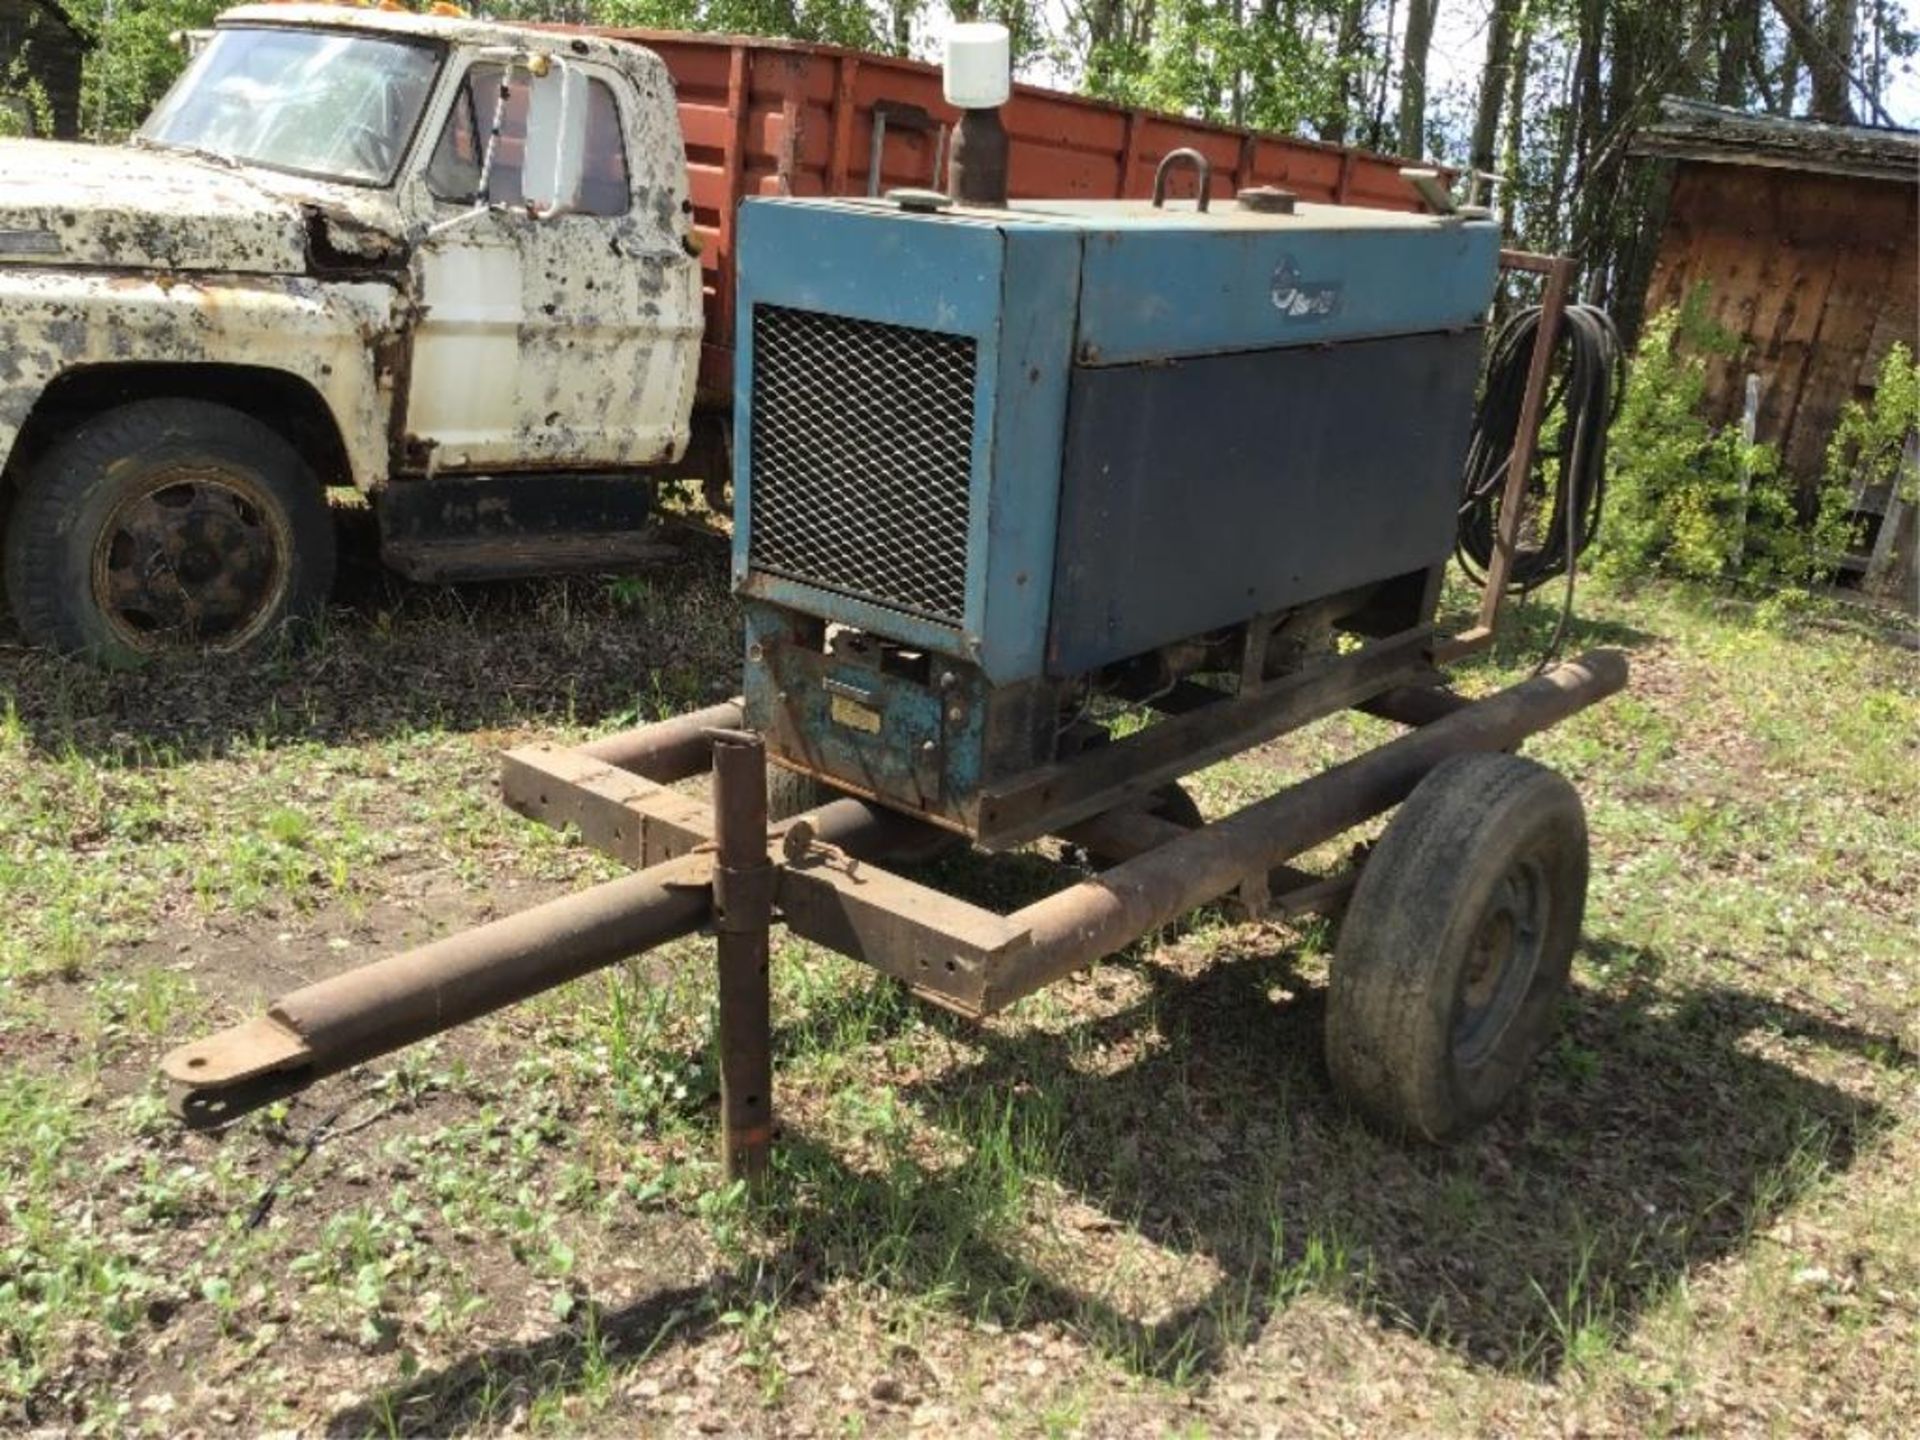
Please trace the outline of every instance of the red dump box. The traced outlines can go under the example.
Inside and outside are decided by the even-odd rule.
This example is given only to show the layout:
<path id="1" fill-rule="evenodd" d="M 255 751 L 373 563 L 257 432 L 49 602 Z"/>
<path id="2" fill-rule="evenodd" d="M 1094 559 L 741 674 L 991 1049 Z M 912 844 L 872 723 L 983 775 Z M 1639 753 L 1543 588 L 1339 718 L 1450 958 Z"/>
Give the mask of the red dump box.
<path id="1" fill-rule="evenodd" d="M 599 32 L 645 46 L 661 56 L 675 79 L 705 268 L 707 338 L 700 387 L 710 404 L 731 392 L 734 231 L 738 202 L 747 196 L 849 194 L 942 183 L 945 150 L 958 113 L 944 102 L 939 68 L 910 60 L 781 40 L 630 29 L 606 29 Z M 1400 209 L 1417 208 L 1417 199 L 1397 172 L 1406 161 L 1336 145 L 1193 120 L 1019 84 L 1002 115 L 1010 140 L 1010 189 L 1014 198 L 1146 198 L 1160 158 L 1173 149 L 1191 147 L 1209 159 L 1214 195 L 1229 198 L 1241 187 L 1258 184 L 1281 186 L 1308 200 Z M 1174 194 L 1191 194 L 1190 173 L 1183 170 L 1169 185 Z"/>

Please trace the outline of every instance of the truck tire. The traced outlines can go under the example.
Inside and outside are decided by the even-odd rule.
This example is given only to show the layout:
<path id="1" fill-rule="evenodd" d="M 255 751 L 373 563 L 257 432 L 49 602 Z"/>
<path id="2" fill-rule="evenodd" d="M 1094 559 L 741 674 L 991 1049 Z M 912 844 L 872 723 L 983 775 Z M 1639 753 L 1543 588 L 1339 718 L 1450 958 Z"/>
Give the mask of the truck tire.
<path id="1" fill-rule="evenodd" d="M 160 655 L 242 652 L 292 622 L 315 617 L 327 601 L 335 570 L 335 538 L 323 486 L 295 450 L 269 427 L 229 407 L 187 398 L 133 402 L 89 418 L 32 466 L 13 508 L 6 533 L 6 590 L 17 621 L 29 642 L 122 667 L 138 666 Z"/>
<path id="2" fill-rule="evenodd" d="M 1550 1037 L 1581 928 L 1588 873 L 1587 831 L 1579 795 L 1563 777 L 1533 762 L 1506 754 L 1480 754 L 1447 760 L 1428 775 L 1398 811 L 1364 866 L 1342 926 L 1332 966 L 1326 1026 L 1328 1067 L 1338 1090 L 1368 1118 L 1390 1132 L 1442 1143 L 1464 1136 L 1500 1109 Z"/>

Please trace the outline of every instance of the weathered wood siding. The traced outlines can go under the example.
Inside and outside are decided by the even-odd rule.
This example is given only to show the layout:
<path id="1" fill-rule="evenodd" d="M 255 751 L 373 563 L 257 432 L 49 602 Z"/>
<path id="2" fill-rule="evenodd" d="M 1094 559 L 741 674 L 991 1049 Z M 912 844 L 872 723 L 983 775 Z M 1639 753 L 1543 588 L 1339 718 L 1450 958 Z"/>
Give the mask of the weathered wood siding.
<path id="1" fill-rule="evenodd" d="M 84 45 L 57 9 L 43 0 L 0 0 L 0 93 L 8 90 L 8 71 L 16 57 L 23 58 L 26 75 L 44 89 L 52 112 L 54 138 L 73 138 L 78 135 L 81 80 Z"/>
<path id="2" fill-rule="evenodd" d="M 1742 413 L 1748 374 L 1762 376 L 1757 438 L 1778 446 L 1786 473 L 1809 485 L 1821 474 L 1826 446 L 1845 401 L 1869 396 L 1882 358 L 1897 339 L 1914 346 L 1920 322 L 1920 188 L 1915 183 L 1812 173 L 1768 166 L 1680 161 L 1676 168 L 1666 224 L 1647 298 L 1647 314 L 1680 302 L 1701 282 L 1708 283 L 1708 314 L 1743 341 L 1737 355 L 1709 357 L 1708 394 L 1714 420 L 1725 423 Z"/>

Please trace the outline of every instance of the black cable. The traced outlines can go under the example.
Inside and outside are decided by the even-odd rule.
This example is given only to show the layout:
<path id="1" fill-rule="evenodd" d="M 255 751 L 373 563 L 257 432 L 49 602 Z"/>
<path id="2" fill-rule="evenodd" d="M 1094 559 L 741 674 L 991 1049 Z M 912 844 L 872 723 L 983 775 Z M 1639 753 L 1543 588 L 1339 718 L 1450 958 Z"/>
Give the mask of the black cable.
<path id="1" fill-rule="evenodd" d="M 1538 546 L 1517 545 L 1507 577 L 1507 591 L 1521 595 L 1573 570 L 1598 533 L 1604 506 L 1607 432 L 1620 401 L 1622 357 L 1617 333 L 1608 315 L 1596 306 L 1568 305 L 1554 342 L 1557 378 L 1542 413 L 1544 419 L 1559 409 L 1562 422 L 1550 442 L 1544 433 L 1525 487 L 1528 500 L 1537 505 L 1547 496 L 1546 462 L 1555 463 L 1550 511 L 1538 528 Z M 1464 473 L 1456 551 L 1465 572 L 1483 587 L 1491 564 L 1509 462 L 1518 438 L 1520 413 L 1542 310 L 1536 306 L 1515 313 L 1497 331 Z"/>
<path id="2" fill-rule="evenodd" d="M 321 1144 L 359 1132 L 379 1122 L 403 1106 L 403 1099 L 391 1100 L 371 1114 L 348 1126 L 337 1128 L 341 1117 L 358 1104 L 378 1093 L 377 1090 L 350 1099 L 332 1111 L 313 1127 L 294 1155 L 271 1179 L 256 1198 L 244 1226 L 249 1231 L 256 1229 L 266 1221 L 275 1205 L 283 1187 L 306 1162 Z"/>

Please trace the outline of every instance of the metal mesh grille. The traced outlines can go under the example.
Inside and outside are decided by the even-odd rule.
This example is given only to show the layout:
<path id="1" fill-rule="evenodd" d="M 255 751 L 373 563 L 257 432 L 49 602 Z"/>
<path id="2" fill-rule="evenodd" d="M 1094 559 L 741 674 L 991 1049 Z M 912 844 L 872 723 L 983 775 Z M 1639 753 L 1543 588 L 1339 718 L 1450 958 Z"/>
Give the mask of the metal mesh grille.
<path id="1" fill-rule="evenodd" d="M 755 568 L 958 626 L 964 613 L 976 349 L 969 337 L 759 305 L 754 311 L 750 565 Z"/>

